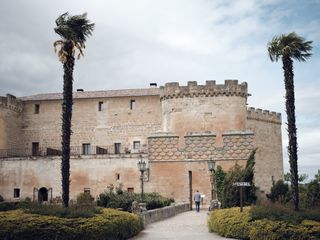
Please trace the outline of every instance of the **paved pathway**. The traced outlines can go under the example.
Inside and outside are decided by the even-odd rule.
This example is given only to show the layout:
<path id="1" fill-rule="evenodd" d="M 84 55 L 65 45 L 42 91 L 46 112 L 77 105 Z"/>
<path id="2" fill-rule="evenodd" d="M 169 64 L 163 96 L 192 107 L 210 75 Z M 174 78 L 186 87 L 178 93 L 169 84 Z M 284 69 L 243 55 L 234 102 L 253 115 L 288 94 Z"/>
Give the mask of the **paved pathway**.
<path id="1" fill-rule="evenodd" d="M 147 225 L 146 229 L 142 231 L 139 235 L 130 240 L 165 240 L 169 239 L 178 240 L 219 240 L 228 239 L 219 236 L 216 234 L 208 232 L 207 221 L 207 211 L 203 210 L 198 213 L 194 211 L 190 211 L 179 214 L 171 218 L 161 221 L 157 222 Z"/>

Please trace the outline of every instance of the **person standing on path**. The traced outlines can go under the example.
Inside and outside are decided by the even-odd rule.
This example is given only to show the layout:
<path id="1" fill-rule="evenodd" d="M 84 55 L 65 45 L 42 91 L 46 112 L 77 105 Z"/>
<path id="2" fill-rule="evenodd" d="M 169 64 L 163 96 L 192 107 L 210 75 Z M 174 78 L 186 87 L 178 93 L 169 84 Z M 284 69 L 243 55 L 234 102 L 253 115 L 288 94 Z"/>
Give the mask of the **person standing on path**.
<path id="1" fill-rule="evenodd" d="M 200 211 L 200 207 L 201 195 L 197 189 L 196 192 L 194 195 L 194 199 L 196 207 L 196 211 L 199 212 Z"/>

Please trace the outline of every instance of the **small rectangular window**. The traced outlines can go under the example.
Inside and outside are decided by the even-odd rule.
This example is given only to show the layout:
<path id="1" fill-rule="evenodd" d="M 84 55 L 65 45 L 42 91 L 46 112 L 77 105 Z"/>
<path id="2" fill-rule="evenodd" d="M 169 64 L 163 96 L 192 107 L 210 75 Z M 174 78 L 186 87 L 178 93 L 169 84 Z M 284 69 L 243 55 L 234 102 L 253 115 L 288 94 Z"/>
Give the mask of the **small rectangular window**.
<path id="1" fill-rule="evenodd" d="M 103 102 L 101 100 L 98 105 L 98 110 L 101 111 L 103 110 Z"/>
<path id="2" fill-rule="evenodd" d="M 115 150 L 115 154 L 120 154 L 121 148 L 121 143 L 116 143 L 114 144 Z"/>
<path id="3" fill-rule="evenodd" d="M 90 188 L 84 188 L 84 193 L 86 193 L 90 194 Z"/>
<path id="4" fill-rule="evenodd" d="M 129 187 L 131 188 L 127 188 L 128 193 L 134 193 L 134 188 L 133 188 Z"/>
<path id="5" fill-rule="evenodd" d="M 118 172 L 116 175 L 116 180 L 120 180 L 120 174 Z"/>
<path id="6" fill-rule="evenodd" d="M 18 188 L 14 188 L 14 198 L 20 198 L 20 189 Z"/>
<path id="7" fill-rule="evenodd" d="M 133 149 L 136 150 L 140 150 L 140 141 L 134 141 L 133 144 Z"/>
<path id="8" fill-rule="evenodd" d="M 34 107 L 34 112 L 35 114 L 39 114 L 40 110 L 40 104 L 35 104 Z"/>
<path id="9" fill-rule="evenodd" d="M 82 154 L 85 155 L 89 155 L 90 153 L 90 144 L 88 143 L 84 143 L 86 144 L 82 144 Z"/>
<path id="10" fill-rule="evenodd" d="M 136 104 L 135 100 L 131 100 L 130 103 L 130 109 L 133 110 L 136 108 Z"/>
<path id="11" fill-rule="evenodd" d="M 39 142 L 32 142 L 32 156 L 39 156 L 40 155 L 39 148 Z"/>

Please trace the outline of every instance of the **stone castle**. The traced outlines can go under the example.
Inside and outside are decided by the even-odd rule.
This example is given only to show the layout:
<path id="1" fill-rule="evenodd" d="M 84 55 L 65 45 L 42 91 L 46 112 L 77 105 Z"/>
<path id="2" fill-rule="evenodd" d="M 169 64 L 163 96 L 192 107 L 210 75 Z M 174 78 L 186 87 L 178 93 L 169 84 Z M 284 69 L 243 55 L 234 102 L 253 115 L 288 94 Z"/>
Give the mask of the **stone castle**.
<path id="1" fill-rule="evenodd" d="M 188 86 L 179 86 L 179 83 L 168 83 L 159 88 L 155 86 L 143 89 L 115 90 L 90 92 L 79 90 L 74 93 L 72 124 L 71 157 L 71 178 L 70 195 L 73 199 L 80 193 L 86 191 L 95 196 L 104 191 L 109 184 L 116 186 L 122 185 L 124 190 L 140 192 L 140 173 L 137 167 L 138 161 L 143 160 L 147 162 L 147 170 L 144 177 L 145 192 L 155 191 L 179 201 L 190 201 L 193 192 L 197 189 L 204 195 L 204 204 L 209 203 L 211 188 L 207 161 L 212 159 L 226 171 L 237 163 L 244 166 L 253 149 L 257 148 L 255 171 L 255 184 L 259 187 L 258 194 L 263 197 L 270 189 L 272 182 L 282 178 L 283 174 L 283 166 L 281 132 L 281 114 L 247 106 L 248 89 L 246 83 L 240 83 L 236 80 L 226 80 L 224 84 L 218 84 L 214 81 L 206 81 L 206 85 L 199 85 L 195 82 L 188 82 Z M 17 98 L 9 94 L 5 97 L 0 97 L 0 194 L 7 200 L 17 200 L 29 197 L 34 200 L 48 201 L 61 196 L 61 175 L 60 171 L 61 157 L 61 112 L 62 94 L 50 93 Z"/>

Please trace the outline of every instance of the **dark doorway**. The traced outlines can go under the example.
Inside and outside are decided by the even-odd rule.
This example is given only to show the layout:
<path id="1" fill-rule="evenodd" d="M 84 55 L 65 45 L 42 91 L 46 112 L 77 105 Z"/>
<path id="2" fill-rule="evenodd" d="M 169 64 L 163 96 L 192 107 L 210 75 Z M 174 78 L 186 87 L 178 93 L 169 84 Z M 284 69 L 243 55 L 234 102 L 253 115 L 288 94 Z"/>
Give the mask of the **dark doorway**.
<path id="1" fill-rule="evenodd" d="M 38 156 L 39 154 L 39 142 L 32 142 L 32 156 Z"/>
<path id="2" fill-rule="evenodd" d="M 190 206 L 190 210 L 192 210 L 193 199 L 193 195 L 192 182 L 192 171 L 188 171 L 189 179 L 189 196 Z"/>
<path id="3" fill-rule="evenodd" d="M 47 188 L 43 187 L 39 189 L 38 196 L 38 202 L 40 203 L 48 201 L 48 192 Z"/>

